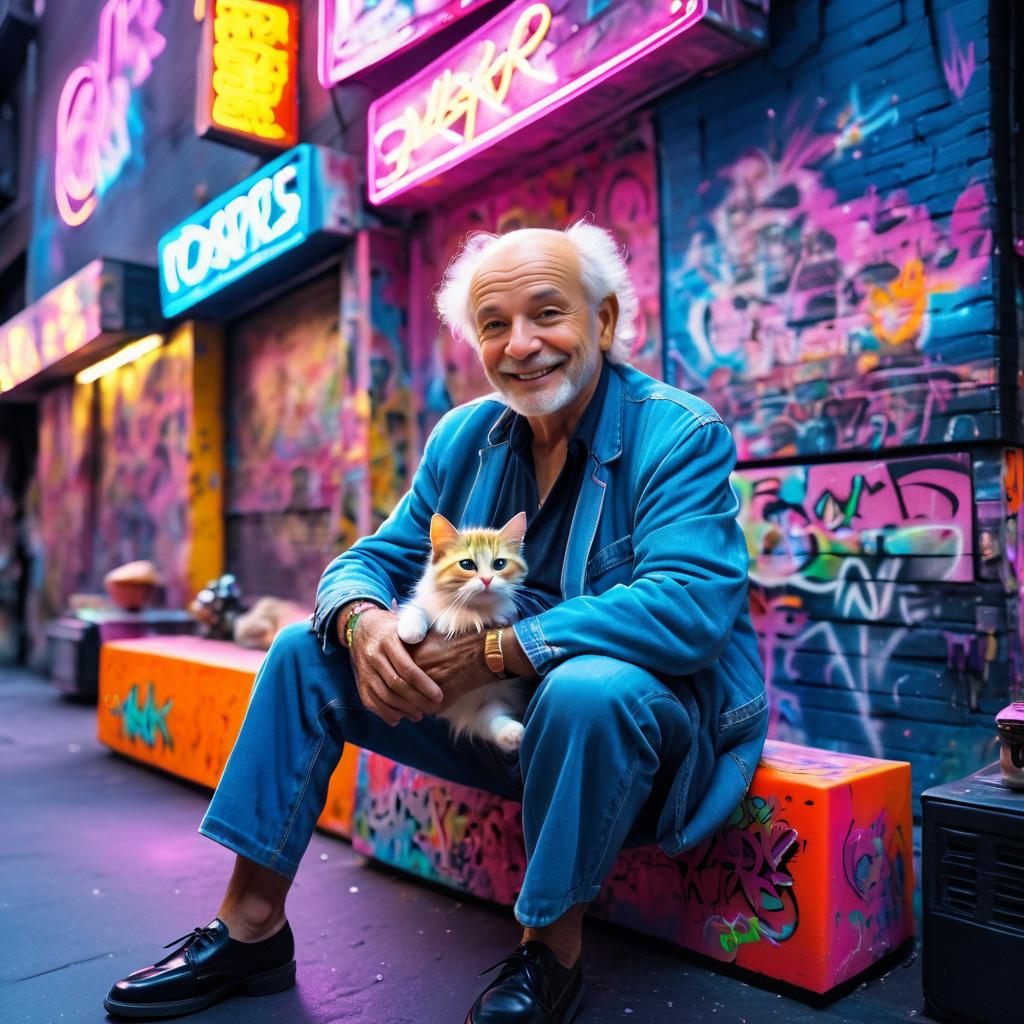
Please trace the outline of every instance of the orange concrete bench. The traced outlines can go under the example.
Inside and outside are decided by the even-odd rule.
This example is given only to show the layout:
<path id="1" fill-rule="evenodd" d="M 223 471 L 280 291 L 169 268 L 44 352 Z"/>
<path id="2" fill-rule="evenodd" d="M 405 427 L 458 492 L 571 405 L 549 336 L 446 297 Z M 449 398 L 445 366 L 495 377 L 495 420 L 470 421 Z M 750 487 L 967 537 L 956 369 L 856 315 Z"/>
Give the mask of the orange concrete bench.
<path id="1" fill-rule="evenodd" d="M 592 909 L 594 915 L 759 974 L 821 994 L 855 977 L 912 937 L 914 927 L 910 766 L 903 762 L 877 760 L 769 741 L 748 795 L 719 834 L 678 858 L 668 858 L 656 846 L 623 851 Z M 513 903 L 522 878 L 524 859 L 519 805 L 479 791 L 438 780 L 362 750 L 352 831 L 353 847 L 368 856 L 461 891 L 508 904 Z"/>
<path id="2" fill-rule="evenodd" d="M 910 765 L 769 741 L 750 791 L 725 828 L 700 847 L 672 860 L 653 847 L 626 851 L 619 858 L 592 913 L 722 961 L 821 994 L 861 973 L 913 935 Z M 507 904 L 513 903 L 525 868 L 519 805 L 480 791 L 444 782 L 350 746 L 332 777 L 321 829 L 351 838 L 355 849 L 380 861 L 458 890 Z M 206 786 L 215 787 L 239 730 L 262 654 L 228 643 L 176 635 L 114 642 L 101 648 L 98 723 L 100 741 L 122 754 Z"/>
<path id="3" fill-rule="evenodd" d="M 211 788 L 215 788 L 239 731 L 246 710 L 253 682 L 265 652 L 245 649 L 233 643 L 188 636 L 170 636 L 111 642 L 101 647 L 98 710 L 98 739 L 118 753 Z M 353 807 L 358 748 L 348 746 L 330 781 L 326 806 L 317 826 L 348 838 Z"/>

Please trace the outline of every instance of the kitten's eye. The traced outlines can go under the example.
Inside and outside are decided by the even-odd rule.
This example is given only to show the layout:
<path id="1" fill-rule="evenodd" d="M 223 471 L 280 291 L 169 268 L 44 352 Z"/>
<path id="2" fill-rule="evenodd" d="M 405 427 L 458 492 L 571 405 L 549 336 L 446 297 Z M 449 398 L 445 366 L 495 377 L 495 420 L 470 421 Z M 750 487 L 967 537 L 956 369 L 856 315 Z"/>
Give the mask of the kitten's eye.
<path id="1" fill-rule="evenodd" d="M 477 567 L 474 561 L 470 559 L 462 559 L 459 563 L 460 568 L 465 570 L 470 571 L 476 570 Z"/>
<path id="2" fill-rule="evenodd" d="M 492 566 L 495 571 L 500 571 L 505 568 L 507 564 L 507 560 L 503 558 L 498 558 L 493 561 Z"/>

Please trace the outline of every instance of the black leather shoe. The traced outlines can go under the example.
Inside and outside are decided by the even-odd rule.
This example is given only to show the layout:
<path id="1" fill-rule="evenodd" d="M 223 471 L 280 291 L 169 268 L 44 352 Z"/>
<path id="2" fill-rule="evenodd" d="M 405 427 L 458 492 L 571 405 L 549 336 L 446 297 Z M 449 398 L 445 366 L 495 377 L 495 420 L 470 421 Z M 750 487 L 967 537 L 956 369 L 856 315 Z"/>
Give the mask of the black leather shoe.
<path id="1" fill-rule="evenodd" d="M 580 960 L 571 968 L 564 967 L 546 945 L 537 941 L 529 941 L 522 944 L 511 954 L 482 973 L 501 968 L 498 976 L 477 999 L 466 1018 L 466 1024 L 569 1024 L 579 1008 L 584 993 Z"/>
<path id="2" fill-rule="evenodd" d="M 265 995 L 283 990 L 295 985 L 294 938 L 288 923 L 271 937 L 255 943 L 246 943 L 230 938 L 228 928 L 218 917 L 208 925 L 172 941 L 163 948 L 185 942 L 155 965 L 138 969 L 114 984 L 103 1003 L 109 1014 L 120 1017 L 154 1019 L 181 1015 L 197 1011 L 234 994 Z"/>

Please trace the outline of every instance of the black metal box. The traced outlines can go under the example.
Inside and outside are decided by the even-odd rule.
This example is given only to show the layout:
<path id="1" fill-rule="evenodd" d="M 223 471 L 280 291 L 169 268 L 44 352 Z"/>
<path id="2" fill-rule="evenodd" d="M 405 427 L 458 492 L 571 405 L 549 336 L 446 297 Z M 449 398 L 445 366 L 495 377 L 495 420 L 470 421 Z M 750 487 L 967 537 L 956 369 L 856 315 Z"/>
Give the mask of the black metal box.
<path id="1" fill-rule="evenodd" d="M 940 1020 L 958 1022 L 1003 1022 L 1024 1020 L 1016 965 L 1024 961 L 1024 794 L 1002 786 L 998 763 L 967 778 L 930 789 L 922 794 L 923 982 L 928 1013 Z"/>
<path id="2" fill-rule="evenodd" d="M 70 696 L 85 700 L 96 700 L 98 692 L 99 658 L 100 647 L 103 642 L 161 634 L 193 633 L 197 622 L 189 612 L 171 609 L 154 609 L 132 612 L 115 609 L 83 609 L 50 622 L 47 631 L 50 676 L 55 685 Z"/>

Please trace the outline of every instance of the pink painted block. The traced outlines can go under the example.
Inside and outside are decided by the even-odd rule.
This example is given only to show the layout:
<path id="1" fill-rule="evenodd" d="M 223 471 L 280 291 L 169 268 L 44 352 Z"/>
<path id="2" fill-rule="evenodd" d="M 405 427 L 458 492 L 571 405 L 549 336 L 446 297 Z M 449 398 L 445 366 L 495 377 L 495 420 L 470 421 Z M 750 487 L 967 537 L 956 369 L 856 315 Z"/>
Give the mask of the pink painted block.
<path id="1" fill-rule="evenodd" d="M 750 791 L 724 828 L 702 845 L 673 860 L 653 846 L 623 851 L 591 913 L 713 958 L 821 994 L 860 973 L 914 935 L 910 769 L 905 763 L 841 754 L 769 741 Z M 521 883 L 524 861 L 519 805 L 477 790 L 444 782 L 364 751 L 360 755 L 352 841 L 359 852 L 455 889 L 511 905 Z"/>
<path id="2" fill-rule="evenodd" d="M 651 95 L 715 65 L 748 53 L 764 43 L 765 9 L 742 0 L 689 0 L 655 5 L 635 0 L 600 5 L 581 0 L 514 0 L 501 13 L 418 74 L 371 104 L 369 115 L 368 191 L 372 203 L 431 201 L 485 175 L 502 172 L 528 154 L 549 148 L 642 102 Z"/>

